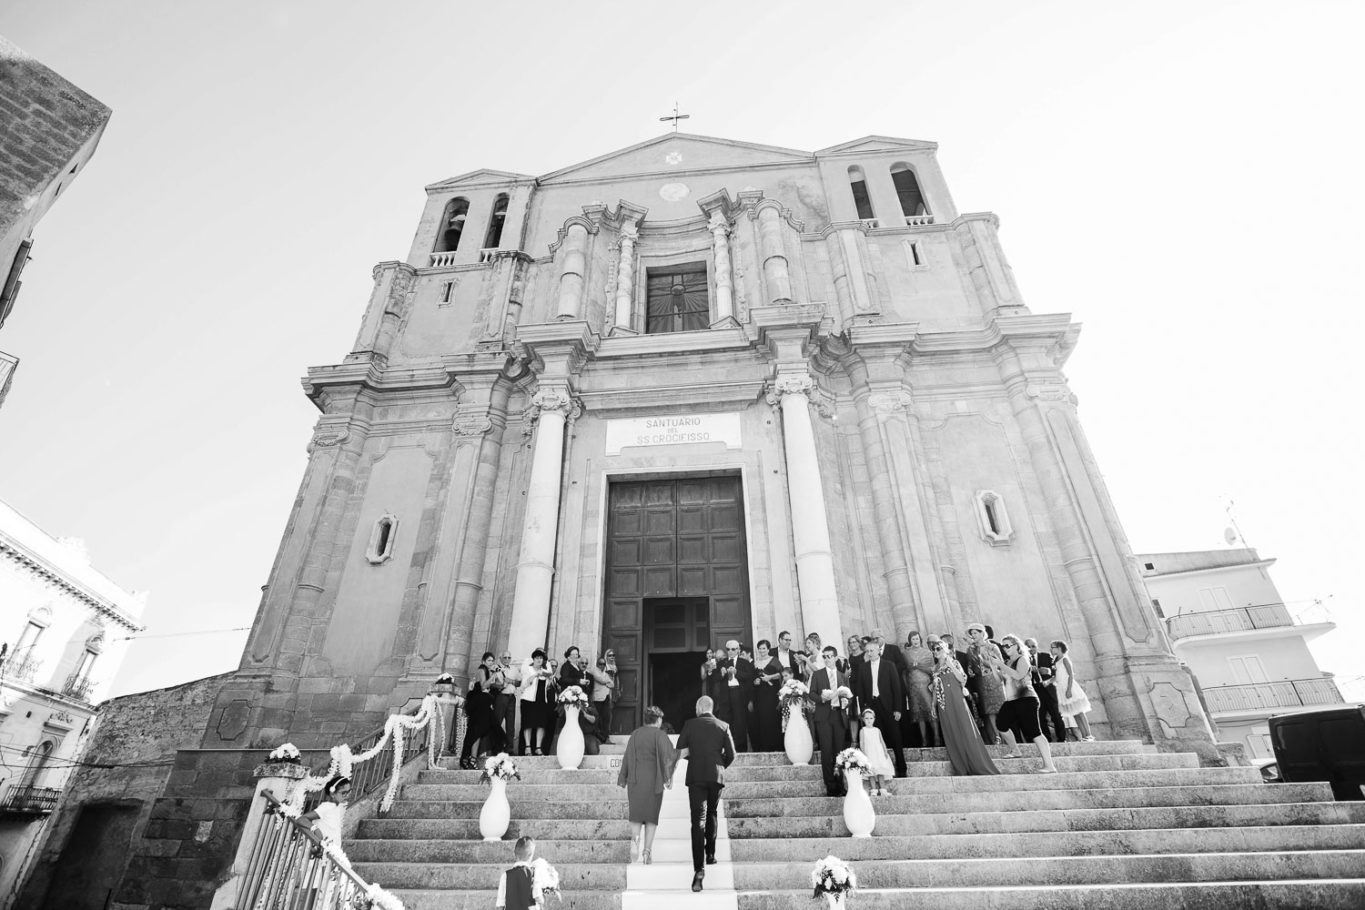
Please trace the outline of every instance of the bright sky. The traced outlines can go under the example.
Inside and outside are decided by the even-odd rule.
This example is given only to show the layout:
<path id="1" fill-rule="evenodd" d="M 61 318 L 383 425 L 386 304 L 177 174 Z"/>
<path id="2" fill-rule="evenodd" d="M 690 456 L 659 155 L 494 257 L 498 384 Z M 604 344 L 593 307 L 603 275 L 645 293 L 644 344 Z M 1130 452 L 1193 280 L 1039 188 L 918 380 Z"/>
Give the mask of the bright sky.
<path id="1" fill-rule="evenodd" d="M 1314 646 L 1324 669 L 1358 675 L 1362 598 L 1359 465 L 1361 293 L 1354 279 L 1365 243 L 1365 171 L 1360 162 L 1365 3 L 1343 2 L 1077 2 L 490 3 L 182 2 L 178 0 L 46 0 L 4 5 L 0 32 L 115 110 L 94 161 L 40 225 L 23 292 L 0 340 L 22 362 L 0 419 L 0 496 L 55 535 L 85 537 L 97 567 L 126 588 L 152 591 L 145 621 L 155 635 L 250 626 L 303 470 L 314 410 L 298 389 L 307 366 L 340 362 L 357 332 L 374 262 L 405 257 L 429 183 L 481 167 L 539 174 L 653 137 L 677 99 L 694 133 L 810 150 L 875 133 L 934 141 L 959 210 L 998 212 L 1004 246 L 1033 312 L 1068 312 L 1086 328 L 1067 369 L 1088 435 L 1136 551 L 1221 548 L 1227 497 L 1250 545 L 1280 560 L 1272 574 L 1291 609 L 1324 597 L 1340 628 Z M 123 694 L 235 668 L 246 633 L 150 638 L 134 647 L 115 685 Z"/>

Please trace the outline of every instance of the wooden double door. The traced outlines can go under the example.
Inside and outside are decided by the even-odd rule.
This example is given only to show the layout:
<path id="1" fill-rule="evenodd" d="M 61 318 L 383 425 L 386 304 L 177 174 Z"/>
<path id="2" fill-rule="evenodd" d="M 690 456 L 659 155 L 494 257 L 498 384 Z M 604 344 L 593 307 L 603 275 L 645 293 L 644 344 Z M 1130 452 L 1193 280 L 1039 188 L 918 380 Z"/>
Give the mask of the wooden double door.
<path id="1" fill-rule="evenodd" d="M 628 733 L 641 723 L 643 707 L 653 703 L 664 709 L 666 722 L 676 730 L 693 712 L 693 704 L 702 691 L 700 669 L 706 649 L 729 638 L 748 641 L 751 625 L 742 486 L 738 475 L 611 483 L 609 491 L 603 645 L 616 653 L 622 692 L 613 716 L 613 732 Z"/>

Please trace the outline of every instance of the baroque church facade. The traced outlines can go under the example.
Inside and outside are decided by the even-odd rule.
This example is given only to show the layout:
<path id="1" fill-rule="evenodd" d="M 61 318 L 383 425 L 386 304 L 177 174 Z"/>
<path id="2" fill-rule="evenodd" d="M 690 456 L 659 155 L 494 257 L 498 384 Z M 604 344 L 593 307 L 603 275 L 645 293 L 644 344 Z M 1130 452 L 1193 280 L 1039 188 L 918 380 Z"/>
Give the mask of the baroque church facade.
<path id="1" fill-rule="evenodd" d="M 629 731 L 645 706 L 689 692 L 704 650 L 719 641 L 818 632 L 827 644 L 876 628 L 893 641 L 988 622 L 998 632 L 1064 639 L 1096 706 L 1092 721 L 1106 737 L 1140 738 L 1217 757 L 1194 684 L 1173 655 L 1084 435 L 1063 368 L 1080 330 L 1067 314 L 1034 314 L 1025 304 L 998 241 L 995 215 L 957 212 L 930 143 L 874 136 L 812 152 L 673 133 L 538 177 L 483 169 L 432 185 L 407 259 L 380 263 L 354 348 L 337 364 L 310 369 L 303 388 L 322 413 L 309 446 L 309 462 L 240 667 L 217 697 L 202 748 L 256 750 L 287 740 L 320 749 L 362 734 L 420 696 L 442 671 L 465 681 L 485 650 L 616 652 L 623 690 L 614 725 Z"/>

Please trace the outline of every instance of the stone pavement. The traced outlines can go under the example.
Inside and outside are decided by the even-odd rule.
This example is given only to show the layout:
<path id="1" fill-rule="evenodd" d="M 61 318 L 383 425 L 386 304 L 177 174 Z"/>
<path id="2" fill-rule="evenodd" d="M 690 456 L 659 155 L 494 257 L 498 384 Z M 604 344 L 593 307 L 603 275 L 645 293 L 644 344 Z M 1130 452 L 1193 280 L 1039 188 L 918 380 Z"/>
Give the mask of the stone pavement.
<path id="1" fill-rule="evenodd" d="M 1334 802 L 1327 784 L 1264 784 L 1255 768 L 1202 768 L 1193 754 L 1165 753 L 1135 741 L 1055 745 L 1059 775 L 1033 775 L 1038 759 L 999 760 L 1004 774 L 986 778 L 953 778 L 941 749 L 907 750 L 910 777 L 892 782 L 892 796 L 873 798 L 879 816 L 873 838 L 852 840 L 843 824 L 840 800 L 824 797 L 818 764 L 792 768 L 781 753 L 742 754 L 728 772 L 717 866 L 709 867 L 703 895 L 692 894 L 685 790 L 678 783 L 666 798 L 652 866 L 630 866 L 624 791 L 615 786 L 617 753 L 588 757 L 579 771 L 559 771 L 553 757 L 520 759 L 523 780 L 509 784 L 513 821 L 504 843 L 482 843 L 476 819 L 487 791 L 473 771 L 425 771 L 406 787 L 387 817 L 364 820 L 346 848 L 361 875 L 398 893 L 410 910 L 488 910 L 501 871 L 512 863 L 512 840 L 526 832 L 538 838 L 538 853 L 558 867 L 567 910 L 774 909 L 809 905 L 809 869 L 829 852 L 851 863 L 859 877 L 858 908 L 1149 908 L 1358 908 L 1365 905 L 1365 803 Z"/>

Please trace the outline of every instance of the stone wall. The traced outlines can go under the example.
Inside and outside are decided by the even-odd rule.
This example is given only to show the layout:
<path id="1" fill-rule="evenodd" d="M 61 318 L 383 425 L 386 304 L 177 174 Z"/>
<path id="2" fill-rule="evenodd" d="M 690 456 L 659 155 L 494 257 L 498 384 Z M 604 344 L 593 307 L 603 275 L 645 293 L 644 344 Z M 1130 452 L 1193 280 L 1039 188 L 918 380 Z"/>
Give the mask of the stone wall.
<path id="1" fill-rule="evenodd" d="M 44 907 L 55 877 L 67 878 L 82 873 L 94 876 L 86 890 L 116 885 L 124 871 L 122 864 L 115 868 L 87 869 L 82 857 L 63 857 L 85 807 L 117 806 L 137 811 L 129 842 L 114 854 L 126 861 L 144 837 L 161 842 L 155 849 L 174 857 L 180 845 L 167 838 L 172 832 L 192 844 L 200 831 L 198 821 L 210 821 L 208 833 L 216 839 L 213 817 L 175 825 L 167 823 L 180 813 L 159 799 L 178 765 L 177 751 L 186 746 L 197 746 L 215 696 L 228 673 L 171 687 L 114 699 L 101 705 L 96 715 L 95 726 L 79 759 L 83 764 L 72 772 L 17 906 Z"/>

